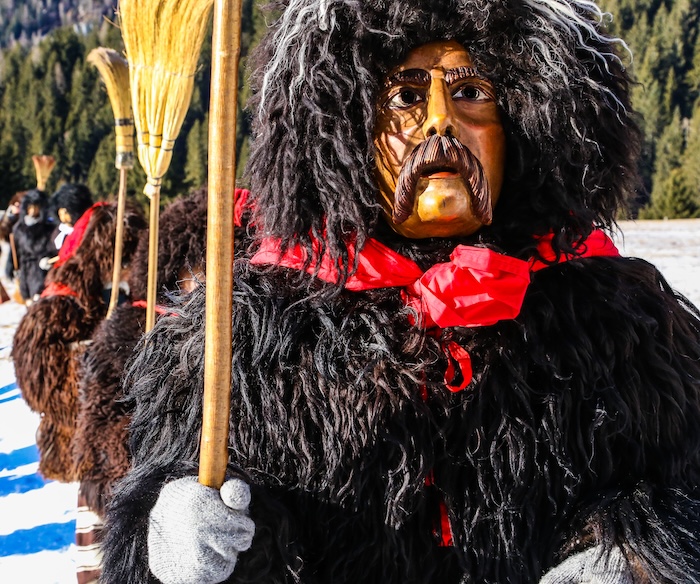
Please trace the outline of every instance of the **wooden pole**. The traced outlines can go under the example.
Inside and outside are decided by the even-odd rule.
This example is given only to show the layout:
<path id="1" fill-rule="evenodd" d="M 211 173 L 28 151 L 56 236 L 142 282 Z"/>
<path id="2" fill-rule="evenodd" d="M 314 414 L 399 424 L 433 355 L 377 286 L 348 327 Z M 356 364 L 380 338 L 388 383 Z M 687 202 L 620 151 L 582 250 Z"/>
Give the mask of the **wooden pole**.
<path id="1" fill-rule="evenodd" d="M 148 332 L 154 327 L 155 323 L 157 287 L 158 261 L 159 217 L 160 207 L 160 188 L 157 188 L 151 195 L 150 201 L 149 222 L 149 238 L 148 261 L 147 290 L 147 295 L 146 299 L 147 303 L 145 331 Z"/>
<path id="2" fill-rule="evenodd" d="M 115 238 L 114 260 L 113 269 L 112 287 L 107 315 L 106 318 L 110 318 L 111 315 L 118 303 L 119 289 L 121 278 L 122 252 L 123 246 L 124 221 L 127 186 L 127 167 L 120 167 L 120 173 L 119 188 L 117 204 L 117 220 Z"/>
<path id="3" fill-rule="evenodd" d="M 9 237 L 9 241 L 14 269 L 16 272 L 19 268 L 18 258 L 14 238 L 14 234 L 10 232 Z"/>
<path id="4" fill-rule="evenodd" d="M 218 489 L 223 484 L 228 462 L 228 437 L 231 383 L 233 262 L 234 238 L 233 222 L 236 160 L 236 124 L 238 85 L 238 67 L 240 52 L 241 0 L 215 0 L 214 19 L 209 132 L 208 202 L 206 272 L 205 363 L 204 378 L 203 417 L 200 457 L 199 482 Z"/>
<path id="5" fill-rule="evenodd" d="M 88 54 L 87 61 L 96 67 L 105 85 L 114 115 L 116 146 L 115 166 L 119 171 L 119 188 L 117 202 L 117 218 L 111 295 L 106 318 L 110 318 L 118 303 L 123 251 L 124 218 L 127 189 L 127 170 L 134 167 L 134 122 L 132 110 L 129 76 L 129 67 L 126 59 L 113 49 L 102 47 L 97 47 Z"/>

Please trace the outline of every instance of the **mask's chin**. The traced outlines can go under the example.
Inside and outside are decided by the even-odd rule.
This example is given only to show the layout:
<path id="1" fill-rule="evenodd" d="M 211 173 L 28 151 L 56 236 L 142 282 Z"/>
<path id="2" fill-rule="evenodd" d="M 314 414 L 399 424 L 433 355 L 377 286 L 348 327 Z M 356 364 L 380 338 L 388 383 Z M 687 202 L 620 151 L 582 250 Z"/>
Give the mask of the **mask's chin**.
<path id="1" fill-rule="evenodd" d="M 405 237 L 413 239 L 463 237 L 470 236 L 485 224 L 473 214 L 471 194 L 461 177 L 453 173 L 440 173 L 427 178 L 421 178 L 417 186 L 417 193 L 411 215 L 404 221 L 398 224 L 393 221 L 390 209 L 385 208 L 385 217 L 394 231 Z"/>

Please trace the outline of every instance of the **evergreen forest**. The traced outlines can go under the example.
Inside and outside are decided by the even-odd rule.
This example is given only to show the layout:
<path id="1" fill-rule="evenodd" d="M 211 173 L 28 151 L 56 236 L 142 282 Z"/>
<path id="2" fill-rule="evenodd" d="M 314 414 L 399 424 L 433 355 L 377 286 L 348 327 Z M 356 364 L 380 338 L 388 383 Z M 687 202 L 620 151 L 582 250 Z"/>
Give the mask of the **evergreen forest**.
<path id="1" fill-rule="evenodd" d="M 106 91 L 95 67 L 86 63 L 86 54 L 99 45 L 123 51 L 119 30 L 114 23 L 114 8 L 109 1 L 0 0 L 0 177 L 0 210 L 15 192 L 36 186 L 32 154 L 51 154 L 57 159 L 46 188 L 50 193 L 62 182 L 84 182 L 100 198 L 109 198 L 117 192 L 118 176 L 114 163 L 113 115 Z M 612 15 L 607 21 L 608 32 L 625 40 L 631 52 L 621 55 L 637 82 L 633 88 L 633 104 L 645 136 L 640 166 L 644 182 L 629 214 L 640 219 L 700 217 L 700 42 L 698 31 L 700 20 L 700 0 L 599 0 L 601 7 Z M 164 202 L 206 182 L 207 113 L 209 98 L 209 62 L 211 51 L 207 41 L 203 48 L 192 101 L 174 152 L 172 164 L 165 178 L 162 193 Z M 266 26 L 254 0 L 244 0 L 240 104 L 245 102 L 248 92 L 245 76 L 245 57 Z M 239 116 L 237 139 L 239 173 L 246 160 L 249 125 L 245 112 Z M 146 178 L 138 165 L 129 174 L 129 192 L 139 197 Z"/>

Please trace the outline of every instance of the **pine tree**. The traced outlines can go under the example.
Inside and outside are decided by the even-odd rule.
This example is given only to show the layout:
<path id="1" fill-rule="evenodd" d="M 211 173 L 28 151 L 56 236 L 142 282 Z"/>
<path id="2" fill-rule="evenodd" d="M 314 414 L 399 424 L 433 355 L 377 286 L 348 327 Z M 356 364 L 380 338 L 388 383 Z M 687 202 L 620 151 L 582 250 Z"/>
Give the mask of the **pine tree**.
<path id="1" fill-rule="evenodd" d="M 673 170 L 660 186 L 657 196 L 652 200 L 652 204 L 647 208 L 640 210 L 639 217 L 643 219 L 661 219 L 694 218 L 700 217 L 700 208 L 697 204 L 693 191 L 688 185 L 681 169 L 677 168 Z"/>

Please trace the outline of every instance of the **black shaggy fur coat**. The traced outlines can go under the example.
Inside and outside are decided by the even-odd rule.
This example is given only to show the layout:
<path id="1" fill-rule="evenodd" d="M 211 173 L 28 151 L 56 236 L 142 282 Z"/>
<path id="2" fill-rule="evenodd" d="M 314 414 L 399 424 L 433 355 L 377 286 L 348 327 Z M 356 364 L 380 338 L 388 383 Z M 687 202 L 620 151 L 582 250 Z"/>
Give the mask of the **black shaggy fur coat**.
<path id="1" fill-rule="evenodd" d="M 598 544 L 621 547 L 640 582 L 700 582 L 700 320 L 697 310 L 673 292 L 655 267 L 640 259 L 598 257 L 569 261 L 534 273 L 519 317 L 486 327 L 444 329 L 438 339 L 411 325 L 398 288 L 358 292 L 335 289 L 283 268 L 261 269 L 242 259 L 236 263 L 232 397 L 229 444 L 231 471 L 242 474 L 252 485 L 251 515 L 257 527 L 252 549 L 242 554 L 229 582 L 378 583 L 532 583 L 571 554 Z M 146 538 L 149 513 L 165 480 L 197 472 L 203 371 L 204 295 L 200 290 L 179 315 L 160 319 L 128 373 L 135 413 L 132 425 L 133 470 L 119 486 L 109 512 L 103 583 L 155 583 L 148 570 Z M 439 342 L 454 339 L 471 353 L 475 378 L 465 391 L 450 394 L 442 382 L 446 365 Z M 454 537 L 453 547 L 439 547 L 434 532 L 441 500 L 447 508 Z M 445 259 L 402 249 L 424 268 Z M 287 285 L 307 278 L 309 287 Z"/>
<path id="2" fill-rule="evenodd" d="M 42 221 L 30 227 L 19 221 L 13 228 L 14 242 L 19 266 L 19 283 L 20 293 L 23 299 L 28 300 L 43 291 L 45 279 L 47 274 L 39 265 L 40 260 L 45 257 L 51 257 L 55 255 L 55 249 L 51 237 L 54 225 L 46 222 Z"/>

